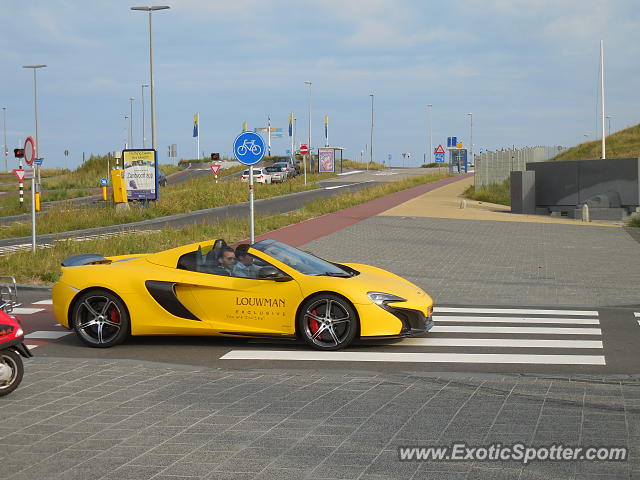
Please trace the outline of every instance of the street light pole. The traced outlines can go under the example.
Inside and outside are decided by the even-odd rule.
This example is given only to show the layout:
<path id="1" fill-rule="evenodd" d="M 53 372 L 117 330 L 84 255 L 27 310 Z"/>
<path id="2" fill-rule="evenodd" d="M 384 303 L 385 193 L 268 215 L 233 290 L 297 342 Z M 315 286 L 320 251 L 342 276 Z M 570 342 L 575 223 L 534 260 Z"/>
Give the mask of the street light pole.
<path id="1" fill-rule="evenodd" d="M 5 171 L 8 172 L 8 150 L 6 132 L 6 107 L 2 107 L 3 113 L 3 121 L 4 141 L 4 145 L 5 167 Z"/>
<path id="2" fill-rule="evenodd" d="M 133 105 L 134 97 L 130 97 L 130 106 L 129 127 L 129 144 L 130 148 L 133 148 Z"/>
<path id="3" fill-rule="evenodd" d="M 369 167 L 369 164 L 373 163 L 373 145 L 374 123 L 374 95 L 373 93 L 368 95 L 371 97 L 371 123 L 370 144 L 370 160 L 368 164 L 367 165 L 367 171 Z"/>
<path id="4" fill-rule="evenodd" d="M 124 129 L 127 133 L 127 134 L 125 137 L 125 149 L 129 149 L 130 147 L 129 143 L 128 124 L 128 120 L 129 118 L 126 114 L 124 117 L 125 121 L 125 125 L 126 125 Z"/>
<path id="5" fill-rule="evenodd" d="M 311 161 L 312 156 L 311 135 L 311 111 L 312 89 L 312 81 L 305 81 L 304 83 L 309 85 L 309 91 L 308 114 L 308 146 L 309 154 L 308 152 L 309 163 L 309 167 L 312 168 L 312 159 Z M 307 179 L 306 164 L 305 165 L 305 184 L 307 183 Z"/>
<path id="6" fill-rule="evenodd" d="M 611 116 L 607 116 L 605 117 L 608 121 L 608 136 L 612 135 L 611 134 Z M 6 144 L 6 140 L 5 138 L 5 142 Z"/>
<path id="7" fill-rule="evenodd" d="M 150 75 L 150 99 L 151 121 L 152 147 L 155 151 L 157 148 L 156 138 L 155 105 L 154 80 L 153 73 L 153 54 L 152 31 L 152 12 L 159 10 L 169 9 L 169 6 L 152 6 L 148 7 L 144 6 L 138 7 L 131 7 L 131 10 L 142 11 L 147 11 L 149 16 L 149 41 Z"/>
<path id="8" fill-rule="evenodd" d="M 467 113 L 470 117 L 470 155 L 471 163 L 475 165 L 473 154 L 473 113 Z M 467 162 L 468 166 L 469 162 Z"/>
<path id="9" fill-rule="evenodd" d="M 145 115 L 144 94 L 144 89 L 145 87 L 149 87 L 149 84 L 144 84 L 144 82 L 141 86 L 141 93 L 142 115 L 142 141 L 143 149 L 147 148 L 146 147 L 146 142 L 145 121 Z"/>
<path id="10" fill-rule="evenodd" d="M 429 131 L 429 137 L 430 141 L 429 146 L 429 162 L 427 163 L 433 163 L 433 151 L 432 130 L 432 104 L 427 105 L 428 109 Z"/>

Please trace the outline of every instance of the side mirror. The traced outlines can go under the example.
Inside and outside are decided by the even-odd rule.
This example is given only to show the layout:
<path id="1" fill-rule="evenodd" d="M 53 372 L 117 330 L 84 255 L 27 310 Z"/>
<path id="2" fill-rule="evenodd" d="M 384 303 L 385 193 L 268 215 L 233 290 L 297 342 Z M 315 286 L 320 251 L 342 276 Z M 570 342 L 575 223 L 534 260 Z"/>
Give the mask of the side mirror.
<path id="1" fill-rule="evenodd" d="M 266 279 L 281 282 L 291 281 L 292 279 L 290 276 L 286 275 L 281 272 L 276 268 L 272 266 L 267 266 L 261 268 L 258 273 L 258 279 Z"/>

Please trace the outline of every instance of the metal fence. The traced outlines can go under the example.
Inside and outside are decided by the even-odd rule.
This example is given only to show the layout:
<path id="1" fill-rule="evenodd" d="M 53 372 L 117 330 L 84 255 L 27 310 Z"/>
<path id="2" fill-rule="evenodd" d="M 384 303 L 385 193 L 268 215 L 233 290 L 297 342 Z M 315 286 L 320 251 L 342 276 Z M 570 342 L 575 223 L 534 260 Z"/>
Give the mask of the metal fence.
<path id="1" fill-rule="evenodd" d="M 510 177 L 510 171 L 525 171 L 527 163 L 546 161 L 555 156 L 562 151 L 564 147 L 556 146 L 551 147 L 547 146 L 537 146 L 520 149 L 512 149 L 496 151 L 486 151 L 475 156 L 475 187 L 478 188 L 486 185 L 495 184 L 500 184 Z"/>

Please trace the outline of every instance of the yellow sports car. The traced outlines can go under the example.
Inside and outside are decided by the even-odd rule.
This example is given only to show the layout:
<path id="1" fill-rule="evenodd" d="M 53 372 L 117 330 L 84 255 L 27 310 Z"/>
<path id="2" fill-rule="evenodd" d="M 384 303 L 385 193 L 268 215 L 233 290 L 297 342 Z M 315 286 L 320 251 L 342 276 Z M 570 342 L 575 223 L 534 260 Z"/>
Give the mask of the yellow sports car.
<path id="1" fill-rule="evenodd" d="M 106 257 L 96 254 L 73 255 L 62 262 L 62 275 L 52 292 L 55 317 L 60 324 L 75 331 L 82 341 L 93 347 L 108 347 L 121 343 L 130 335 L 205 335 L 245 337 L 303 338 L 311 347 L 322 350 L 337 350 L 348 346 L 354 339 L 413 336 L 427 332 L 432 326 L 432 299 L 419 287 L 390 272 L 367 265 L 333 263 L 275 240 L 264 240 L 251 245 L 243 244 L 234 249 L 221 240 L 188 245 L 153 254 Z"/>

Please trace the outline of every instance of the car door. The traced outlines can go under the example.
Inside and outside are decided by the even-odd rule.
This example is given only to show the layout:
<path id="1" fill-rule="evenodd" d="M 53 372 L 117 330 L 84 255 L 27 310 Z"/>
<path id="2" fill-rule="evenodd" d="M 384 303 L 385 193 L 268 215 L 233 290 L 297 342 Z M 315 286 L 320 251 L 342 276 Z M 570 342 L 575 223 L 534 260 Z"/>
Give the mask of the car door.
<path id="1" fill-rule="evenodd" d="M 302 292 L 296 280 L 280 281 L 269 279 L 246 278 L 229 275 L 220 275 L 212 268 L 211 273 L 193 272 L 189 276 L 188 284 L 182 286 L 184 293 L 192 295 L 196 302 L 194 314 L 211 325 L 212 330 L 218 333 L 257 335 L 295 335 L 295 317 L 298 305 L 302 302 Z M 268 264 L 260 259 L 261 265 Z"/>

